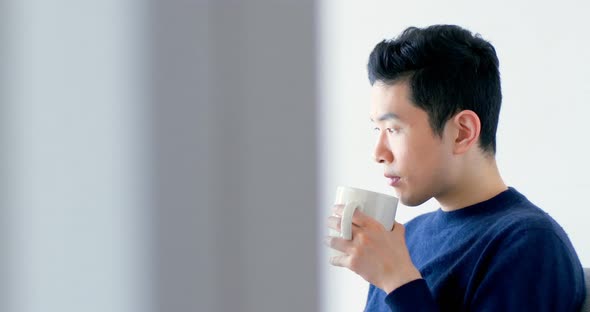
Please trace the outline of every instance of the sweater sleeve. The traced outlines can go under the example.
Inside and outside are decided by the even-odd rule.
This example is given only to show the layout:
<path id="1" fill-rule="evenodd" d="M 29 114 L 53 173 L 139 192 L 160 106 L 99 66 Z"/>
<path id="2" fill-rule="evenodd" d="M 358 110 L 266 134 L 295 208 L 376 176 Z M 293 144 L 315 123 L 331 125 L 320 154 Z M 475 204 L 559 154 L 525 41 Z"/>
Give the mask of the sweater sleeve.
<path id="1" fill-rule="evenodd" d="M 439 310 L 427 285 L 425 279 L 417 279 L 401 286 L 390 293 L 386 296 L 385 301 L 391 310 L 393 312 L 411 311 L 420 312 L 426 312 L 437 311 Z"/>
<path id="2" fill-rule="evenodd" d="M 466 302 L 468 310 L 477 311 L 579 311 L 585 290 L 578 286 L 583 284 L 583 274 L 580 264 L 571 256 L 576 254 L 571 246 L 567 244 L 557 235 L 553 232 L 545 229 L 529 229 L 514 233 L 502 241 L 494 252 L 489 253 L 493 256 L 482 257 L 479 269 L 473 277 L 466 297 L 471 298 L 470 302 Z"/>
<path id="3" fill-rule="evenodd" d="M 514 232 L 509 236 L 504 238 L 496 244 L 491 244 L 487 254 L 482 256 L 477 270 L 474 271 L 470 282 L 464 294 L 465 301 L 463 309 L 474 311 L 579 311 L 585 295 L 583 270 L 576 257 L 573 247 L 552 231 L 544 229 L 528 229 Z M 406 284 L 389 293 L 385 298 L 385 302 L 392 311 L 440 311 L 437 303 L 424 278 Z"/>

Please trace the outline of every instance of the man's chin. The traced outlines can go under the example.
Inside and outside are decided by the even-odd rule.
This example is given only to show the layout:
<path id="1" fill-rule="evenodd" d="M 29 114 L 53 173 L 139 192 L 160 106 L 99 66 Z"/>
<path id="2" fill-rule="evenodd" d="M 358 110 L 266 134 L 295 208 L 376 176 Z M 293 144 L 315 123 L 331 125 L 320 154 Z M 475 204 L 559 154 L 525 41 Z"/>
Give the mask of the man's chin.
<path id="1" fill-rule="evenodd" d="M 412 207 L 418 206 L 426 202 L 429 198 L 424 198 L 415 196 L 411 196 L 402 194 L 400 194 L 396 197 L 398 197 L 400 202 L 405 206 Z"/>

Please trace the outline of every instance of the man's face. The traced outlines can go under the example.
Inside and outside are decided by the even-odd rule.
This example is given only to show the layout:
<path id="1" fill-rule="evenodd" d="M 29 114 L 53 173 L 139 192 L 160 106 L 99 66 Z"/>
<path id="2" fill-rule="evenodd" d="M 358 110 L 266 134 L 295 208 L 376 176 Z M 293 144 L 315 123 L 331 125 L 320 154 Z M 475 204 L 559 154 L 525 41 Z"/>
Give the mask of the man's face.
<path id="1" fill-rule="evenodd" d="M 419 205 L 433 197 L 437 197 L 446 191 L 452 180 L 452 146 L 445 127 L 442 138 L 433 132 L 426 112 L 412 104 L 408 82 L 402 81 L 389 86 L 377 81 L 373 86 L 371 92 L 371 119 L 374 124 L 377 135 L 377 141 L 374 152 L 375 161 L 384 165 L 384 173 L 387 178 L 387 183 L 394 187 L 397 195 L 402 203 L 409 206 Z"/>

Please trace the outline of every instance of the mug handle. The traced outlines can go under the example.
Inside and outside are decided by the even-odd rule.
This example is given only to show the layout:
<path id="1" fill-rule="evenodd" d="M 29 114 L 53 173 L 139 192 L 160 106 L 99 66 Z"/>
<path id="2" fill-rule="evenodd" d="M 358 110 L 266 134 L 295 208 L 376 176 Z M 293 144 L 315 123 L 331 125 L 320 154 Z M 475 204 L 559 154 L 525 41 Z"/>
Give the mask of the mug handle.
<path id="1" fill-rule="evenodd" d="M 341 237 L 347 240 L 352 240 L 352 217 L 356 209 L 362 209 L 362 203 L 355 201 L 350 201 L 345 204 L 343 211 L 341 222 Z"/>

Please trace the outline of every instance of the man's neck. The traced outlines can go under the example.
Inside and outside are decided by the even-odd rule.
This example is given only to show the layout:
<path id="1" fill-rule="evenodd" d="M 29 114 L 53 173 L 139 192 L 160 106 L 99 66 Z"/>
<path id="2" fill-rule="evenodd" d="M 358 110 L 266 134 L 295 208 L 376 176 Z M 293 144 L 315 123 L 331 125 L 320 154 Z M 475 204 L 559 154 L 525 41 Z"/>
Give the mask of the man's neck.
<path id="1" fill-rule="evenodd" d="M 452 211 L 467 207 L 484 201 L 490 199 L 508 189 L 506 185 L 503 181 L 496 164 L 495 159 L 491 158 L 486 158 L 479 161 L 473 162 L 464 168 L 460 177 L 453 187 L 449 189 L 443 194 L 436 196 L 437 201 L 439 202 L 443 211 Z"/>

